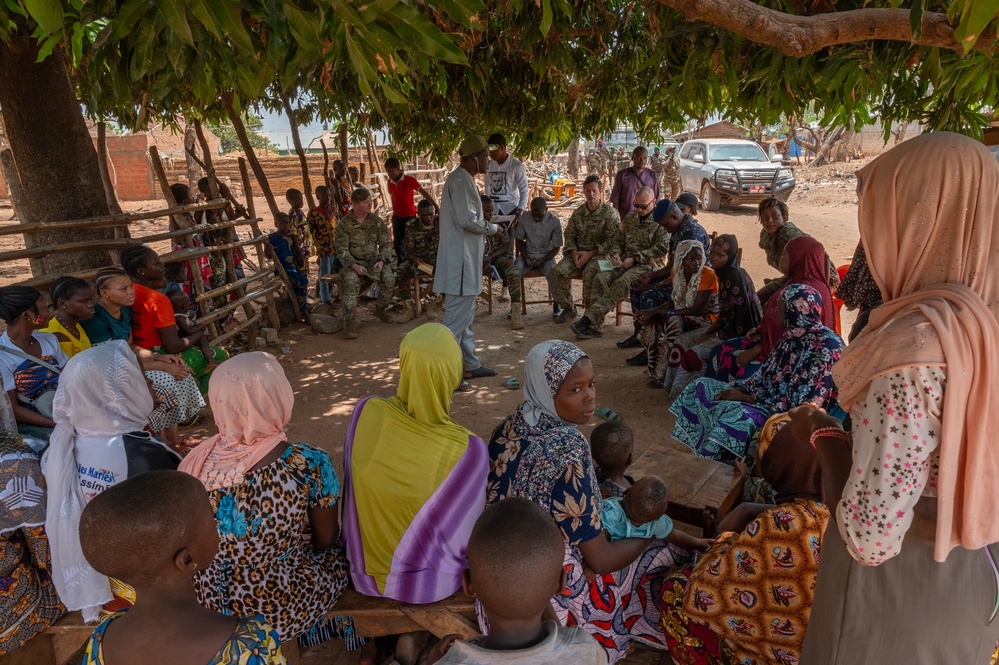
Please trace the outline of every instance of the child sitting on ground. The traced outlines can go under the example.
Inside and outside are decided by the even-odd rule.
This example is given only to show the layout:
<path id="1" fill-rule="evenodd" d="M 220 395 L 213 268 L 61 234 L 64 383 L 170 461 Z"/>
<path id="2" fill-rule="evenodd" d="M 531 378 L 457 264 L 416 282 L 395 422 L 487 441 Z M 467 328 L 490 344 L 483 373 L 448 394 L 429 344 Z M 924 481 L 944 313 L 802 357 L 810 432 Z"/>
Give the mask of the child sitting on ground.
<path id="1" fill-rule="evenodd" d="M 98 626 L 88 644 L 82 665 L 172 665 L 177 663 L 231 665 L 251 662 L 263 665 L 286 665 L 277 633 L 258 616 L 242 618 L 221 615 L 201 606 L 192 581 L 195 571 L 207 567 L 218 550 L 218 535 L 214 513 L 207 492 L 199 479 L 179 471 L 158 471 L 140 474 L 111 487 L 92 499 L 83 511 L 80 523 L 80 541 L 85 558 L 100 573 L 126 582 L 136 589 L 136 601 L 130 609 L 117 613 Z"/>
<path id="2" fill-rule="evenodd" d="M 629 538 L 657 538 L 685 549 L 706 551 L 711 545 L 712 540 L 698 538 L 673 528 L 673 522 L 666 514 L 668 506 L 668 485 L 660 478 L 651 474 L 637 481 L 629 487 L 621 498 L 613 497 L 604 500 L 601 516 L 602 525 L 611 541 Z"/>
<path id="3" fill-rule="evenodd" d="M 571 663 L 575 665 L 606 665 L 606 653 L 593 637 L 579 627 L 563 628 L 555 621 L 546 619 L 553 616 L 551 598 L 563 591 L 567 579 L 562 567 L 565 550 L 563 538 L 550 513 L 531 501 L 523 498 L 508 498 L 486 509 L 478 519 L 471 534 L 467 551 L 468 567 L 463 574 L 464 592 L 480 602 L 490 625 L 489 635 L 459 642 L 456 635 L 448 635 L 432 650 L 426 665 L 475 665 L 497 663 L 524 665 L 541 665 Z"/>
<path id="4" fill-rule="evenodd" d="M 216 367 L 220 364 L 214 360 L 214 355 L 206 329 L 204 325 L 193 323 L 190 318 L 191 306 L 191 301 L 189 296 L 180 289 L 169 292 L 168 297 L 173 306 L 176 325 L 180 336 L 185 337 L 204 331 L 205 333 L 199 341 L 199 348 L 207 363 L 206 372 Z"/>
<path id="5" fill-rule="evenodd" d="M 621 420 L 602 423 L 594 429 L 591 435 L 591 451 L 597 470 L 600 491 L 604 498 L 615 497 L 620 498 L 635 481 L 632 477 L 625 475 L 633 460 L 634 435 L 630 427 Z"/>

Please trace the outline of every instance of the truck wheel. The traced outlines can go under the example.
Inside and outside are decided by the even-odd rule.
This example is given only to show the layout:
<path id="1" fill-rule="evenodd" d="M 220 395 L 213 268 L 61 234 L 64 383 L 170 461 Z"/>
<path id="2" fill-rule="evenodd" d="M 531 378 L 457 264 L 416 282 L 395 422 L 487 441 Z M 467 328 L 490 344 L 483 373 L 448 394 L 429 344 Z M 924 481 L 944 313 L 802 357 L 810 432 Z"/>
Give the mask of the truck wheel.
<path id="1" fill-rule="evenodd" d="M 714 212 L 720 210 L 721 198 L 717 191 L 711 186 L 709 182 L 705 181 L 702 185 L 701 192 L 701 207 L 705 210 Z"/>

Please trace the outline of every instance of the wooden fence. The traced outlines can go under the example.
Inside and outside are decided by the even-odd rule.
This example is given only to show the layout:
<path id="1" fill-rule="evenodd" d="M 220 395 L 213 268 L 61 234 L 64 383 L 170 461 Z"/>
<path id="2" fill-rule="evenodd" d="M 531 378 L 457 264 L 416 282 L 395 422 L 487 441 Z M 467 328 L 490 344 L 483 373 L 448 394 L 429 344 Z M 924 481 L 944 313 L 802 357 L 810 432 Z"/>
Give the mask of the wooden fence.
<path id="1" fill-rule="evenodd" d="M 202 203 L 174 206 L 159 210 L 130 214 L 121 214 L 62 222 L 27 224 L 0 228 L 0 236 L 63 229 L 90 229 L 129 226 L 146 219 L 172 217 L 181 229 L 139 237 L 73 242 L 43 245 L 0 253 L 0 262 L 28 258 L 37 258 L 56 253 L 94 249 L 121 250 L 131 246 L 166 240 L 186 246 L 182 249 L 159 255 L 163 262 L 186 262 L 193 277 L 194 301 L 199 305 L 219 296 L 231 297 L 234 292 L 238 296 L 222 307 L 211 311 L 201 308 L 204 312 L 195 322 L 207 325 L 213 344 L 222 344 L 246 330 L 251 344 L 255 343 L 255 328 L 266 319 L 270 326 L 280 328 L 280 322 L 276 305 L 276 295 L 283 287 L 296 312 L 298 305 L 281 263 L 271 261 L 264 255 L 269 239 L 259 228 L 260 217 L 226 220 L 213 224 L 191 225 L 188 215 L 202 211 L 223 210 L 229 201 L 217 199 Z M 226 268 L 226 283 L 216 288 L 207 288 L 198 265 L 198 259 L 217 252 L 224 254 Z M 197 247 L 194 241 L 194 235 L 221 229 L 233 229 L 235 238 L 232 242 L 211 247 Z M 243 277 L 238 276 L 231 251 L 243 247 L 245 252 L 255 249 L 256 261 L 244 261 Z M 219 334 L 218 321 L 238 309 L 242 309 L 245 316 L 236 326 Z M 31 278 L 21 283 L 45 290 L 60 274 L 48 274 Z M 69 274 L 89 281 L 100 269 Z M 249 238 L 239 239 L 239 229 L 247 229 Z"/>

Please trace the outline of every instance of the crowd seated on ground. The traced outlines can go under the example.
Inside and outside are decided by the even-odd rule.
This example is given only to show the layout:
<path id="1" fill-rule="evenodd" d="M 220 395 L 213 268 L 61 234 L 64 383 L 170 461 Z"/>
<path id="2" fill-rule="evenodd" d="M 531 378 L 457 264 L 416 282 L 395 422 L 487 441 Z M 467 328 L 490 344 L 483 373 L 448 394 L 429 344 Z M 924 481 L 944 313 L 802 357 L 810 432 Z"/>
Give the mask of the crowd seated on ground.
<path id="1" fill-rule="evenodd" d="M 634 479 L 634 431 L 614 419 L 595 429 L 589 442 L 579 429 L 596 415 L 596 377 L 609 359 L 557 338 L 535 345 L 524 360 L 524 402 L 493 428 L 487 443 L 451 416 L 453 396 L 469 375 L 453 333 L 437 323 L 418 326 L 402 339 L 395 397 L 370 396 L 354 406 L 344 448 L 342 480 L 328 454 L 306 443 L 292 443 L 293 391 L 277 359 L 261 352 L 205 358 L 198 334 L 181 332 L 157 254 L 141 246 L 124 251 L 121 269 L 102 270 L 92 286 L 74 278 L 56 280 L 49 305 L 37 289 L 0 287 L 0 656 L 20 648 L 68 611 L 103 619 L 89 642 L 84 663 L 123 665 L 142 647 L 179 662 L 283 664 L 299 651 L 335 638 L 361 650 L 361 664 L 378 663 L 394 652 L 401 663 L 619 663 L 637 642 L 669 654 L 675 664 L 988 663 L 999 635 L 988 614 L 994 605 L 999 456 L 990 442 L 999 410 L 991 361 L 999 341 L 999 165 L 978 143 L 958 135 L 931 132 L 901 144 L 862 169 L 859 189 L 861 252 L 839 287 L 866 316 L 847 347 L 838 333 L 826 254 L 819 242 L 790 225 L 788 208 L 769 199 L 760 205 L 761 246 L 784 276 L 758 292 L 741 265 L 738 238 L 685 238 L 670 246 L 686 218 L 677 201 L 656 201 L 652 189 L 636 188 L 634 209 L 608 241 L 598 191 L 592 191 L 567 238 L 573 269 L 551 271 L 557 292 L 562 274 L 585 274 L 594 250 L 605 254 L 612 270 L 596 272 L 589 287 L 596 293 L 576 331 L 581 339 L 597 338 L 603 314 L 654 282 L 662 302 L 639 299 L 647 368 L 676 419 L 673 437 L 697 454 L 747 471 L 746 496 L 718 525 L 718 538 L 702 538 L 668 516 L 670 487 L 656 474 Z M 391 640 L 364 642 L 347 611 L 337 612 L 343 590 L 409 604 L 436 603 L 461 589 L 474 598 L 481 638 L 418 643 L 409 660 Z M 353 221 L 340 228 L 339 246 L 382 271 L 392 250 L 355 189 Z M 206 389 L 218 434 L 179 454 L 177 425 L 200 409 Z M 570 300 L 559 314 L 563 324 L 576 315 Z M 534 251 L 532 265 L 556 257 Z"/>

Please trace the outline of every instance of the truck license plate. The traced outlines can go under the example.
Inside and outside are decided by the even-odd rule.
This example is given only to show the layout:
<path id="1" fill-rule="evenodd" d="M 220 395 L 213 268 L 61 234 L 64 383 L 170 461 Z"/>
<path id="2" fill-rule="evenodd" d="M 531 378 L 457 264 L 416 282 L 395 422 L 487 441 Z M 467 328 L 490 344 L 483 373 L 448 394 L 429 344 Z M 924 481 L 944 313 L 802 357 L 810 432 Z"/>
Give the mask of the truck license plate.
<path id="1" fill-rule="evenodd" d="M 750 194 L 763 194 L 765 191 L 765 186 L 761 185 L 756 186 L 750 186 L 749 191 Z"/>

